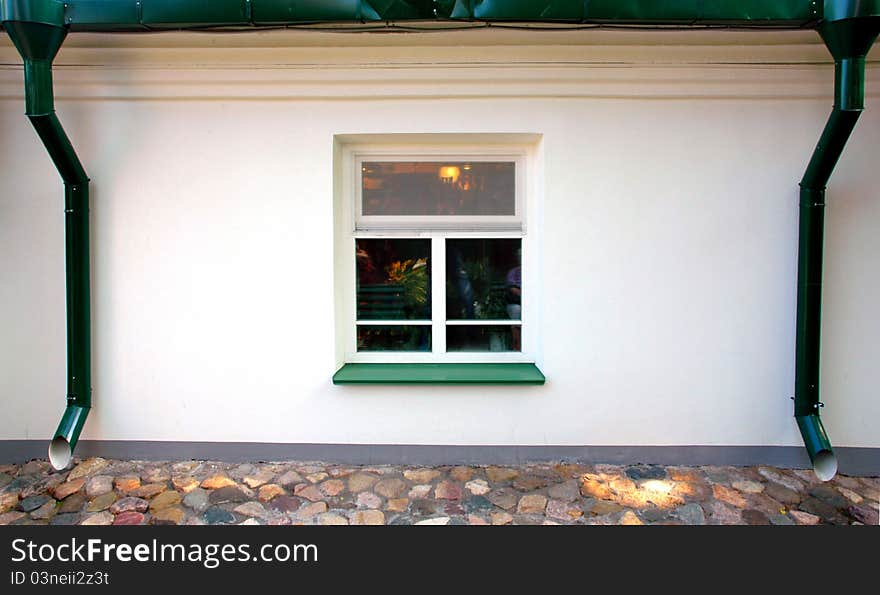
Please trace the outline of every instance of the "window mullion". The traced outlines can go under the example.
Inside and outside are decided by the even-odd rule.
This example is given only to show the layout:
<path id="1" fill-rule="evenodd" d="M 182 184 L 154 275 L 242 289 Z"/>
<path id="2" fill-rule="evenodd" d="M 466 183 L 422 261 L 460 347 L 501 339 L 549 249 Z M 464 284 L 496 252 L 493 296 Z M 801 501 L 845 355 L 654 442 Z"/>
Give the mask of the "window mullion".
<path id="1" fill-rule="evenodd" d="M 432 237 L 431 257 L 432 261 L 431 267 L 432 293 L 431 297 L 432 311 L 432 353 L 436 356 L 446 354 L 446 334 L 445 329 L 446 307 L 446 267 L 445 238 L 441 235 L 435 233 Z"/>

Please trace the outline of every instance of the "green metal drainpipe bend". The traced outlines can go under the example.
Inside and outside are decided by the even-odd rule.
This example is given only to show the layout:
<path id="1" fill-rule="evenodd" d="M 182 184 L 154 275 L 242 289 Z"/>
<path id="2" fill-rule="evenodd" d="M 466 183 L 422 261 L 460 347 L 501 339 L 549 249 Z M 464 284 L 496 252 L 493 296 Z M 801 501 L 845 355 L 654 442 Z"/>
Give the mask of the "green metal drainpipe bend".
<path id="1" fill-rule="evenodd" d="M 816 475 L 822 481 L 830 480 L 837 472 L 838 463 L 818 412 L 823 405 L 819 400 L 820 344 L 824 218 L 826 186 L 864 107 L 866 56 L 880 30 L 880 2 L 838 1 L 826 1 L 825 9 L 826 19 L 819 27 L 819 32 L 835 59 L 835 104 L 800 185 L 800 199 L 796 350 L 795 417 Z"/>
<path id="2" fill-rule="evenodd" d="M 89 179 L 54 111 L 52 76 L 52 62 L 67 34 L 65 27 L 39 22 L 7 21 L 2 24 L 24 60 L 26 114 L 46 148 L 64 183 L 65 197 L 66 313 L 67 317 L 67 406 L 49 447 L 49 458 L 53 467 L 60 470 L 68 466 L 91 407 L 90 297 L 89 212 Z"/>

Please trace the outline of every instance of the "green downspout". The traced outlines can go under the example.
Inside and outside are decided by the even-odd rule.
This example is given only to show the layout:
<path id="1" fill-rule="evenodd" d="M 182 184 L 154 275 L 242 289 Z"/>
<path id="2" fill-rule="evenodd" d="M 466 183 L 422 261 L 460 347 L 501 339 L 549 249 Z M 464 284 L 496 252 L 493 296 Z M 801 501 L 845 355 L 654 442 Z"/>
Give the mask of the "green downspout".
<path id="1" fill-rule="evenodd" d="M 68 33 L 59 20 L 54 25 L 55 2 L 19 3 L 32 9 L 25 15 L 28 20 L 6 20 L 3 25 L 24 60 L 26 114 L 46 148 L 64 183 L 65 191 L 66 314 L 67 318 L 67 405 L 49 448 L 49 459 L 56 470 L 68 466 L 91 406 L 90 297 L 89 214 L 89 179 L 55 113 L 52 78 L 52 62 Z M 41 14 L 34 15 L 33 5 L 43 10 Z M 43 22 L 34 22 L 30 18 L 42 18 Z"/>
<path id="2" fill-rule="evenodd" d="M 800 184 L 800 204 L 797 309 L 795 404 L 795 417 L 817 477 L 825 482 L 837 473 L 837 460 L 819 415 L 820 403 L 819 379 L 824 215 L 826 186 L 864 107 L 866 56 L 880 30 L 877 16 L 880 12 L 880 1 L 868 2 L 853 0 L 828 0 L 825 5 L 826 20 L 819 26 L 819 32 L 835 59 L 835 100 L 834 107 Z"/>

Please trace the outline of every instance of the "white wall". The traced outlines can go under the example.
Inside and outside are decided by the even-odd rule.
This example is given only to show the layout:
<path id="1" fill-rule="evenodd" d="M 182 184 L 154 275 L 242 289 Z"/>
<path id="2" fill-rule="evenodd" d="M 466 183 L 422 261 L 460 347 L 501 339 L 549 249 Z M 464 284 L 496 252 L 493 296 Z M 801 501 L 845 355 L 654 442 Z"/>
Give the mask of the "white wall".
<path id="1" fill-rule="evenodd" d="M 425 47 L 312 47 L 209 49 L 224 37 L 173 36 L 142 41 L 112 37 L 71 39 L 61 54 L 56 76 L 58 112 L 92 179 L 94 405 L 83 438 L 113 440 L 167 440 L 346 443 L 585 445 L 800 445 L 792 414 L 798 182 L 830 109 L 832 75 L 823 50 L 810 35 L 796 34 L 756 47 L 757 35 L 717 45 L 703 35 L 663 47 L 664 37 L 646 36 L 621 45 Z M 392 133 L 531 133 L 543 135 L 543 351 L 539 361 L 548 381 L 544 387 L 335 387 L 329 381 L 335 369 L 333 255 L 333 135 Z M 0 46 L 0 179 L 0 439 L 44 439 L 54 430 L 64 405 L 65 374 L 62 184 L 23 114 L 21 71 L 13 49 Z M 868 108 L 834 176 L 829 192 L 823 349 L 824 417 L 831 439 L 838 446 L 880 446 L 877 362 L 880 357 L 880 198 L 875 171 L 880 128 L 879 68 L 871 67 Z"/>

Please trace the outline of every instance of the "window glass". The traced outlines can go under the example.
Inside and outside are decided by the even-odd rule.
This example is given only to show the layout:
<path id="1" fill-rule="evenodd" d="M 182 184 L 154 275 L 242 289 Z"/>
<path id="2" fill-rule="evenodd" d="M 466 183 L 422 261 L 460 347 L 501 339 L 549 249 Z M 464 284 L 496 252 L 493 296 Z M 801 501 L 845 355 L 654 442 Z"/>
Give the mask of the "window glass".
<path id="1" fill-rule="evenodd" d="M 357 286 L 357 320 L 431 320 L 431 294 L 430 239 L 356 239 Z"/>
<path id="2" fill-rule="evenodd" d="M 388 162 L 371 161 L 362 163 L 362 216 L 516 216 L 515 183 L 515 162 L 498 162 L 436 161 L 426 162 L 400 161 Z"/>
<path id="3" fill-rule="evenodd" d="M 489 351 L 496 352 L 521 351 L 520 333 L 521 329 L 518 325 L 448 325 L 446 339 L 448 352 L 484 352 Z"/>
<path id="4" fill-rule="evenodd" d="M 446 239 L 446 315 L 448 320 L 521 320 L 522 300 L 521 239 Z"/>
<path id="5" fill-rule="evenodd" d="M 393 351 L 426 352 L 431 352 L 431 327 L 427 325 L 411 326 L 383 325 L 357 325 L 357 350 L 366 352 L 371 351 Z"/>

